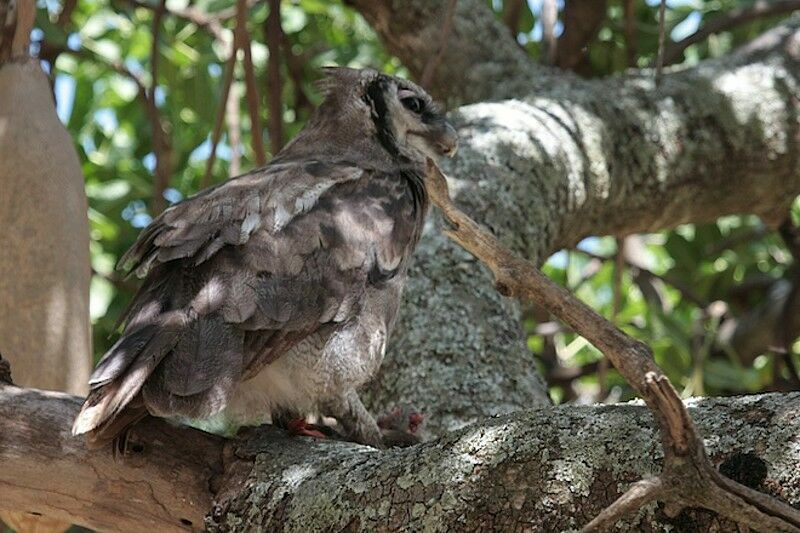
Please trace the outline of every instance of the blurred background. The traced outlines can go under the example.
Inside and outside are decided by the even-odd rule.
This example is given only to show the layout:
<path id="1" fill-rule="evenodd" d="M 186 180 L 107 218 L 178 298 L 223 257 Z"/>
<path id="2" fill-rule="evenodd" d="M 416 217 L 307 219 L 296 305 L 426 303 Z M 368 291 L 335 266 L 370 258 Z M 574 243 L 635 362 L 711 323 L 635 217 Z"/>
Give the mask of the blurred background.
<path id="1" fill-rule="evenodd" d="M 203 0 L 199 1 L 117 0 L 99 2 L 91 0 L 39 1 L 32 48 L 51 78 L 58 115 L 75 141 L 82 165 L 89 204 L 92 264 L 91 311 L 96 359 L 113 343 L 116 322 L 138 285 L 114 270 L 114 264 L 156 213 L 203 188 L 263 164 L 300 130 L 321 97 L 314 84 L 323 65 L 371 66 L 392 74 L 407 75 L 399 61 L 386 52 L 368 24 L 344 2 L 316 0 Z M 779 228 L 766 227 L 757 217 L 726 217 L 711 224 L 682 226 L 672 231 L 617 239 L 600 237 L 585 239 L 576 249 L 559 251 L 544 264 L 545 272 L 629 333 L 653 346 L 657 360 L 683 395 L 720 395 L 800 388 L 798 345 L 800 298 L 798 294 L 800 239 L 795 230 L 797 220 L 788 220 Z M 599 77 L 653 64 L 659 48 L 659 0 L 616 0 L 575 3 L 551 0 L 486 0 L 530 56 L 585 77 Z M 734 0 L 673 0 L 665 3 L 665 64 L 692 64 L 724 54 L 787 17 L 795 3 Z M 554 401 L 590 403 L 631 398 L 631 388 L 601 361 L 600 352 L 532 307 L 525 314 L 530 349 L 536 353 Z M 564 28 L 590 26 L 584 45 L 571 54 L 559 54 L 558 40 L 567 37 Z"/>

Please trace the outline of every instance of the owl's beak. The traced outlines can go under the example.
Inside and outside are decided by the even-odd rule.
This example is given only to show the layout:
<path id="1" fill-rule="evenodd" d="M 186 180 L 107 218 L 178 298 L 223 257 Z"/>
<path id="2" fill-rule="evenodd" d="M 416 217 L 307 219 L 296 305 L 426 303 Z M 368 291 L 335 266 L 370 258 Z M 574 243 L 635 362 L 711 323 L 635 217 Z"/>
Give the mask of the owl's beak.
<path id="1" fill-rule="evenodd" d="M 432 135 L 432 139 L 433 143 L 440 155 L 450 157 L 452 157 L 456 154 L 458 146 L 458 136 L 456 131 L 448 122 L 444 122 L 444 126 Z"/>

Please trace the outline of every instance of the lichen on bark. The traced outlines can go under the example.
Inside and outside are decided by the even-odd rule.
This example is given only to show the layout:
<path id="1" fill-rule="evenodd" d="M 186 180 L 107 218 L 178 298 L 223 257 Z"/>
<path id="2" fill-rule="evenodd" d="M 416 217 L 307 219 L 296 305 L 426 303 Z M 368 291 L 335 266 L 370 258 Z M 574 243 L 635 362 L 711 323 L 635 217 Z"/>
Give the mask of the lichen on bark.
<path id="1" fill-rule="evenodd" d="M 661 446 L 650 415 L 644 405 L 633 403 L 599 407 L 538 409 L 500 416 L 466 427 L 424 445 L 381 452 L 353 444 L 286 437 L 281 431 L 262 429 L 237 445 L 235 455 L 246 460 L 255 459 L 254 466 L 231 499 L 221 499 L 206 523 L 211 531 L 338 531 L 342 530 L 413 531 L 519 530 L 561 531 L 578 529 L 622 493 L 631 482 L 660 472 Z M 735 469 L 759 489 L 800 506 L 800 477 L 795 466 L 800 462 L 800 393 L 721 399 L 701 399 L 690 402 L 690 409 L 715 464 Z M 622 530 L 667 531 L 683 522 L 730 524 L 708 512 L 690 509 L 670 518 L 660 505 L 650 505 L 622 524 Z M 745 476 L 754 469 L 766 474 L 760 477 Z"/>

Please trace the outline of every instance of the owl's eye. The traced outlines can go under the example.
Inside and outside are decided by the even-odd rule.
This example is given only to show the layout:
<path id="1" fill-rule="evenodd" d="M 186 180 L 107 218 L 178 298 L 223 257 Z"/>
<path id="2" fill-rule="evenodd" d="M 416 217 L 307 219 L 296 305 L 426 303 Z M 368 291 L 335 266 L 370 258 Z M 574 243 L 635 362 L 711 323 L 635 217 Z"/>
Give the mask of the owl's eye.
<path id="1" fill-rule="evenodd" d="M 410 97 L 402 98 L 401 102 L 406 108 L 415 113 L 420 113 L 424 110 L 425 105 L 424 101 L 420 98 L 413 96 Z"/>

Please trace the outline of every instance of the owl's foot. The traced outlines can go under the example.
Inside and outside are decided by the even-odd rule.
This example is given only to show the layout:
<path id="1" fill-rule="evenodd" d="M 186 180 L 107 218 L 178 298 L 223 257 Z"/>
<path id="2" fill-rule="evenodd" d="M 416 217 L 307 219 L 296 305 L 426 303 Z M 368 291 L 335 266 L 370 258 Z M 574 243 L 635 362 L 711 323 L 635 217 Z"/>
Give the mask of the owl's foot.
<path id="1" fill-rule="evenodd" d="M 292 435 L 299 436 L 305 436 L 319 438 L 323 439 L 329 437 L 324 433 L 325 429 L 321 426 L 320 426 L 306 422 L 305 418 L 296 418 L 298 419 L 289 420 L 286 424 L 286 428 Z"/>
<path id="2" fill-rule="evenodd" d="M 419 430 L 424 420 L 424 416 L 409 406 L 398 406 L 382 416 L 378 417 L 377 422 L 382 434 L 385 446 L 390 447 L 408 447 L 424 441 Z"/>

